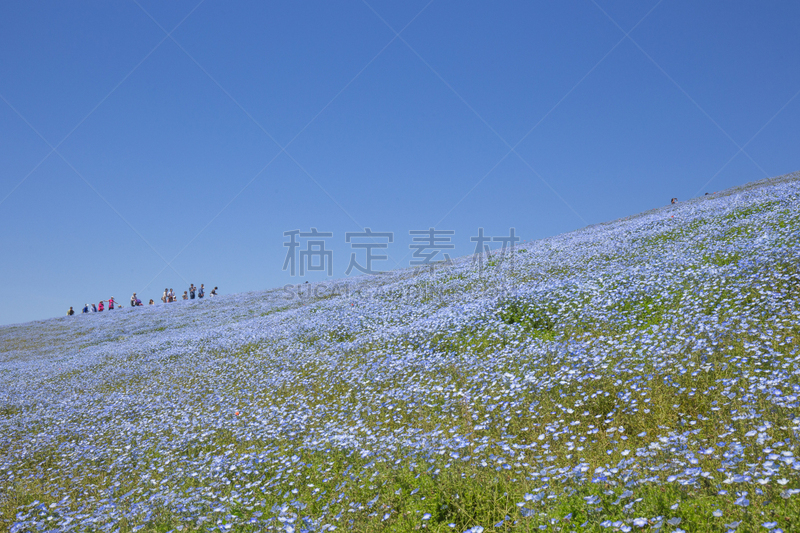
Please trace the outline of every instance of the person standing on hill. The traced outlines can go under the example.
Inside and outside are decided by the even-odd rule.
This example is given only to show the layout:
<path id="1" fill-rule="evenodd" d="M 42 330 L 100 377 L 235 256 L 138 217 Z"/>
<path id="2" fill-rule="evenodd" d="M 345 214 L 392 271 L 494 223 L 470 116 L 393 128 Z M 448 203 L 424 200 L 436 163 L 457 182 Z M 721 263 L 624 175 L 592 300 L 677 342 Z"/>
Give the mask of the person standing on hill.
<path id="1" fill-rule="evenodd" d="M 174 292 L 172 288 L 170 288 L 168 295 L 168 301 L 170 302 L 174 302 L 175 300 L 175 296 Z"/>
<path id="2" fill-rule="evenodd" d="M 130 301 L 131 305 L 131 307 L 135 307 L 137 305 L 136 301 L 137 303 L 136 293 L 134 292 L 131 297 Z"/>
<path id="3" fill-rule="evenodd" d="M 67 313 L 67 316 L 73 316 L 75 314 L 72 306 L 71 305 Z"/>
<path id="4" fill-rule="evenodd" d="M 87 302 L 84 307 L 82 311 L 83 314 L 87 314 L 89 311 L 89 305 Z"/>
<path id="5" fill-rule="evenodd" d="M 169 289 L 165 288 L 164 292 L 161 299 L 162 299 L 162 302 L 167 303 L 168 291 L 168 290 Z"/>
<path id="6" fill-rule="evenodd" d="M 104 311 L 104 304 L 102 300 L 99 303 L 98 308 L 98 312 L 100 312 Z"/>
<path id="7" fill-rule="evenodd" d="M 96 306 L 93 302 L 93 304 L 91 304 L 92 309 L 91 310 L 92 312 L 96 312 L 98 311 Z"/>
<path id="8" fill-rule="evenodd" d="M 116 301 L 115 303 L 114 297 L 111 297 L 108 301 L 109 306 L 109 310 L 114 310 Z"/>
<path id="9" fill-rule="evenodd" d="M 149 304 L 149 305 L 153 305 L 154 304 L 154 300 L 152 299 L 150 299 Z"/>
<path id="10" fill-rule="evenodd" d="M 191 299 L 195 299 L 195 296 L 196 288 L 193 284 L 190 284 L 189 293 L 190 300 Z"/>
<path id="11" fill-rule="evenodd" d="M 213 297 L 218 295 L 217 291 L 218 289 L 219 288 L 215 286 L 213 290 L 211 291 L 210 296 Z"/>
<path id="12" fill-rule="evenodd" d="M 187 300 L 189 299 L 188 295 L 188 291 L 184 291 L 183 298 L 183 300 Z"/>
<path id="13" fill-rule="evenodd" d="M 200 288 L 198 292 L 198 297 L 202 299 L 204 296 L 204 284 L 201 284 Z"/>

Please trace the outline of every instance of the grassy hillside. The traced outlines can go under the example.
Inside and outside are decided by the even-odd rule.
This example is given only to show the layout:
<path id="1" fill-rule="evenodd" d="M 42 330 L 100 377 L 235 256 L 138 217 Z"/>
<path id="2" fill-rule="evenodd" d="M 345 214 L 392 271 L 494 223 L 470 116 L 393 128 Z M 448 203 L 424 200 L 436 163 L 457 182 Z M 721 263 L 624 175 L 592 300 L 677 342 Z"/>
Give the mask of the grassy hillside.
<path id="1" fill-rule="evenodd" d="M 481 267 L 468 257 L 433 272 L 411 269 L 324 286 L 308 284 L 297 291 L 276 290 L 0 327 L 0 529 L 15 531 L 414 531 L 792 531 L 800 524 L 800 354 L 800 175 L 796 173 L 518 247 L 515 254 L 488 256 Z"/>

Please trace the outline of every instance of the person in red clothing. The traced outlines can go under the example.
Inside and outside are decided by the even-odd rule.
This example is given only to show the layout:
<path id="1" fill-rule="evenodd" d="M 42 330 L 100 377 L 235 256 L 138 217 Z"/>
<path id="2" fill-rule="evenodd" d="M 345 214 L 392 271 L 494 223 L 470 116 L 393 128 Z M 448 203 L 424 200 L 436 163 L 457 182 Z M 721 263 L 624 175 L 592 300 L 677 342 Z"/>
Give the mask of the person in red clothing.
<path id="1" fill-rule="evenodd" d="M 112 297 L 108 300 L 109 310 L 113 310 L 115 305 L 115 301 L 113 297 Z"/>
<path id="2" fill-rule="evenodd" d="M 104 304 L 102 300 L 99 303 L 98 308 L 98 312 L 102 312 L 104 309 Z"/>

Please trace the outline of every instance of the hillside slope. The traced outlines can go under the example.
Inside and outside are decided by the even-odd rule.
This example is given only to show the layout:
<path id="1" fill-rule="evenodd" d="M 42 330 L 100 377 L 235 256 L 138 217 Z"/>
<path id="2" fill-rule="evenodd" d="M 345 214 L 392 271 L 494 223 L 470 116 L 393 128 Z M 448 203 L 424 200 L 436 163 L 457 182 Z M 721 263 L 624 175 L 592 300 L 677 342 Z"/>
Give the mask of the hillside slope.
<path id="1" fill-rule="evenodd" d="M 274 290 L 0 327 L 0 527 L 14 531 L 280 531 L 375 530 L 493 531 L 778 530 L 800 522 L 800 408 L 800 270 L 800 174 L 793 174 L 535 242 L 522 243 L 513 255 L 492 254 L 480 265 L 468 256 L 433 272 L 409 269 L 377 277 L 351 278 L 333 286 L 306 285 L 297 291 Z"/>

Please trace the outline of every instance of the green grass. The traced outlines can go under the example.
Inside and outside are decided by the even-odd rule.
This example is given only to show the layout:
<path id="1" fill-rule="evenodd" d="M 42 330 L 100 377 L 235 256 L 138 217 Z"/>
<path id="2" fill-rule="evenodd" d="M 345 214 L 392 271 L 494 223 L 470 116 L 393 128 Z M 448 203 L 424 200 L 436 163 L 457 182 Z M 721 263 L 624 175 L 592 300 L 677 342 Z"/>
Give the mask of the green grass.
<path id="1" fill-rule="evenodd" d="M 796 443 L 800 432 L 798 413 L 774 403 L 765 394 L 753 401 L 748 378 L 792 374 L 783 386 L 800 388 L 796 351 L 800 346 L 800 279 L 797 264 L 789 259 L 771 264 L 768 289 L 781 294 L 779 304 L 788 311 L 783 320 L 756 307 L 762 290 L 755 287 L 738 296 L 723 283 L 700 287 L 686 284 L 633 291 L 610 280 L 597 290 L 599 295 L 573 294 L 568 302 L 557 298 L 501 297 L 483 322 L 432 331 L 413 332 L 392 341 L 370 338 L 370 331 L 341 324 L 328 330 L 303 327 L 290 337 L 249 343 L 213 355 L 223 363 L 200 376 L 119 374 L 92 390 L 97 427 L 104 427 L 103 404 L 117 395 L 189 389 L 199 401 L 212 392 L 228 399 L 229 412 L 215 411 L 216 422 L 189 440 L 174 439 L 176 451 L 152 445 L 156 435 L 141 434 L 129 444 L 138 452 L 124 463 L 110 453 L 58 467 L 68 460 L 66 443 L 82 441 L 81 428 L 20 458 L 0 500 L 0 527 L 9 529 L 21 507 L 37 501 L 50 505 L 69 493 L 73 508 L 113 496 L 122 504 L 128 491 L 145 501 L 152 489 L 179 477 L 178 491 L 209 491 L 231 503 L 231 515 L 246 518 L 292 499 L 307 502 L 302 515 L 341 514 L 337 528 L 359 532 L 392 531 L 461 531 L 476 524 L 495 531 L 612 531 L 601 522 L 661 516 L 646 529 L 724 532 L 730 522 L 743 521 L 737 531 L 763 531 L 762 522 L 774 521 L 788 533 L 800 522 L 800 498 L 784 498 L 783 490 L 800 488 L 800 475 L 787 476 L 787 484 L 726 483 L 724 451 L 733 437 L 742 439 L 741 464 L 756 464 L 775 442 Z M 681 319 L 688 302 L 721 322 L 743 316 L 751 321 L 753 334 L 703 338 L 717 347 L 709 352 L 671 337 L 679 363 L 666 366 L 663 352 L 638 352 L 635 338 Z M 398 445 L 391 453 L 362 457 L 358 452 L 374 439 L 410 430 L 469 438 L 457 457 Z M 246 472 L 232 476 L 220 471 L 213 489 L 184 475 L 164 460 L 174 454 L 194 461 L 210 455 L 254 459 Z M 254 431 L 245 439 L 230 429 L 257 423 L 252 412 L 279 406 L 317 418 L 296 435 L 277 438 Z M 357 444 L 350 449 L 300 447 L 298 443 L 313 441 L 315 428 L 325 427 L 333 412 L 357 416 L 365 422 L 349 434 Z M 194 520 L 208 508 L 178 513 L 165 507 L 156 510 L 143 532 L 206 531 L 215 525 Z M 423 271 L 415 298 L 433 308 L 458 294 L 467 280 L 456 272 L 432 280 Z M 475 377 L 465 355 L 487 358 L 498 375 L 535 376 L 536 388 L 523 381 L 484 383 L 489 401 L 470 403 Z M 599 340 L 591 378 L 579 381 L 568 374 L 570 353 L 556 348 L 589 340 Z M 434 367 L 411 364 L 385 376 L 376 354 L 391 356 L 411 350 L 445 357 Z M 684 461 L 684 451 L 692 451 L 705 475 L 688 487 L 669 481 L 660 466 Z M 756 234 L 744 221 L 776 207 L 763 205 L 734 211 L 721 237 L 735 244 Z M 701 254 L 695 270 L 722 272 L 747 258 L 733 245 L 727 250 Z M 32 439 L 57 420 L 7 402 L 0 406 L 0 418 L 26 417 Z M 253 314 L 276 315 L 306 305 L 308 314 L 332 313 L 335 291 Z M 291 377 L 264 391 L 250 391 L 246 372 L 269 365 L 291 373 Z M 689 242 L 712 222 L 701 220 L 642 242 L 647 247 Z M 556 265 L 534 274 L 510 272 L 509 280 L 564 278 L 597 264 Z M 613 301 L 603 319 L 577 321 L 577 309 Z M 360 382 L 344 381 L 345 369 L 374 362 L 374 372 Z M 423 398 L 387 400 L 389 392 L 411 386 L 428 387 Z M 260 453 L 277 450 L 298 459 L 289 467 L 258 459 Z M 80 389 L 82 373 L 104 372 L 102 365 L 57 376 Z M 616 475 L 604 480 L 598 468 L 626 470 L 631 481 L 652 480 L 627 486 Z M 295 343 L 304 356 L 280 361 L 270 354 Z M 98 449 L 115 442 L 119 427 L 96 432 Z M 497 282 L 490 272 L 509 266 L 505 258 L 487 260 L 487 286 Z M 766 423 L 771 425 L 766 444 L 743 434 Z M 36 346 L 35 338 L 2 345 L 3 353 Z M 581 478 L 554 479 L 558 468 L 585 469 Z M 747 348 L 759 342 L 770 348 L 769 356 L 753 358 Z M 621 260 L 611 253 L 597 253 L 596 262 L 606 264 Z M 787 211 L 778 228 L 796 224 L 800 219 Z M 335 353 L 339 367 L 334 370 L 318 362 Z M 737 491 L 748 491 L 749 507 L 736 505 Z M 388 291 L 378 297 L 385 303 L 404 296 Z M 183 414 L 157 411 L 151 417 L 179 417 Z M 580 437 L 564 430 L 574 426 L 588 431 Z M 124 533 L 138 524 L 122 521 L 117 527 Z M 629 341 L 625 352 L 612 341 L 623 338 Z M 240 502 L 257 494 L 258 505 Z M 233 531 L 260 531 L 243 524 Z M 47 472 L 39 479 L 24 474 L 31 472 Z M 736 296 L 739 307 L 724 306 Z M 678 435 L 681 442 L 659 440 Z M 719 384 L 732 383 L 727 394 Z M 195 430 L 188 418 L 184 428 Z"/>

